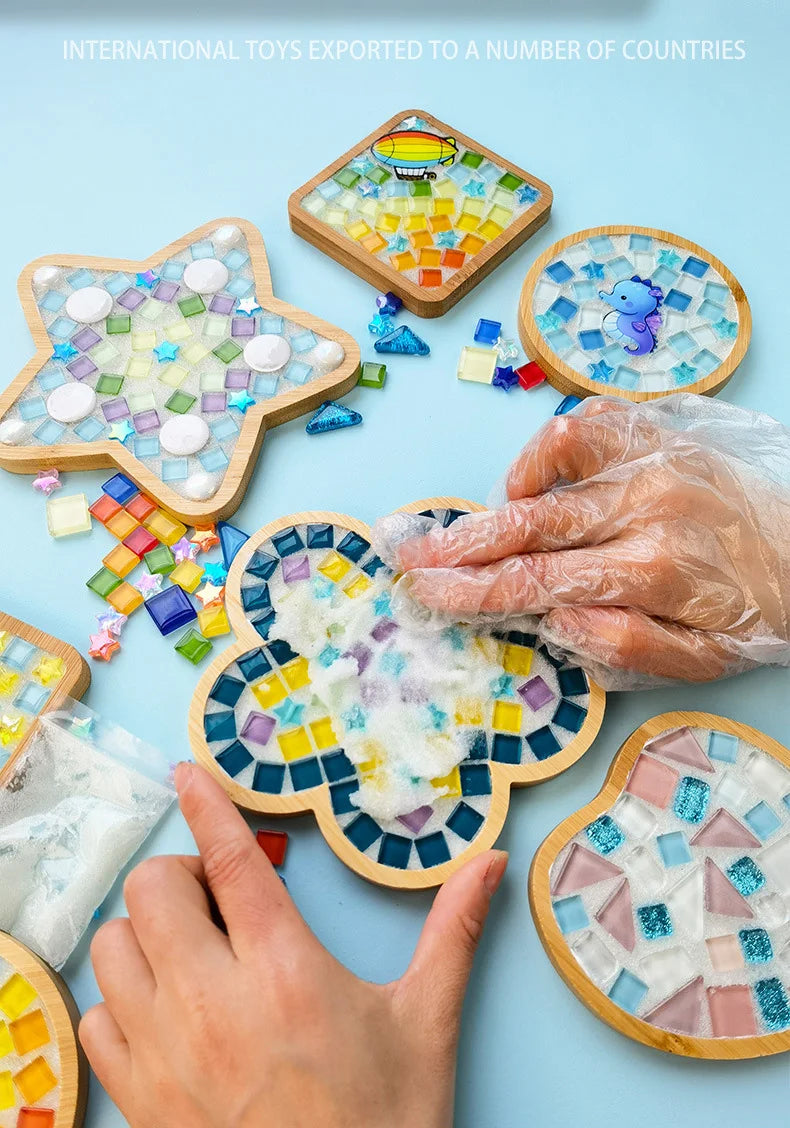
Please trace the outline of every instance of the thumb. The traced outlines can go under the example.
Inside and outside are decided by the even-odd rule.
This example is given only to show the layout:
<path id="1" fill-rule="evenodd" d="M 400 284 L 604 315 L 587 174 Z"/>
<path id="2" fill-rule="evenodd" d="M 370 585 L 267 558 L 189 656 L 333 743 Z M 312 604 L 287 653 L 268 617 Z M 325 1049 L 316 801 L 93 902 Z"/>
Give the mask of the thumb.
<path id="1" fill-rule="evenodd" d="M 503 879 L 509 856 L 505 851 L 488 851 L 466 863 L 439 891 L 424 926 L 411 963 L 399 985 L 407 1007 L 420 1010 L 430 1024 L 455 1036 L 468 980 L 477 946 L 488 914 L 491 899 Z"/>

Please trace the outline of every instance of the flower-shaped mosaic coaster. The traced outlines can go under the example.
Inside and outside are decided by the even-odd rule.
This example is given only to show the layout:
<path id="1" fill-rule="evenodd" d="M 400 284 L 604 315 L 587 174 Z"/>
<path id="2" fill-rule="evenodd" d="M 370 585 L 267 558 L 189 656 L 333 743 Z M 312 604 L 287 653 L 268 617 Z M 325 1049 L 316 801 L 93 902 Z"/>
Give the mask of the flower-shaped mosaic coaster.
<path id="1" fill-rule="evenodd" d="M 519 328 L 524 349 L 544 370 L 550 383 L 567 395 L 614 394 L 637 402 L 683 390 L 712 395 L 725 385 L 745 355 L 751 335 L 751 313 L 743 288 L 727 267 L 703 248 L 674 234 L 645 227 L 613 226 L 584 230 L 555 243 L 533 264 L 524 282 L 519 305 Z"/>
<path id="2" fill-rule="evenodd" d="M 116 465 L 162 505 L 187 523 L 206 524 L 233 513 L 250 479 L 265 431 L 349 390 L 356 381 L 360 351 L 346 332 L 274 298 L 264 244 L 257 229 L 241 219 L 222 219 L 204 225 L 141 262 L 52 255 L 28 265 L 19 279 L 19 293 L 38 352 L 0 399 L 0 465 L 15 472 L 32 472 L 44 465 L 88 469 Z"/>
<path id="3" fill-rule="evenodd" d="M 190 712 L 190 736 L 196 759 L 213 772 L 238 806 L 275 815 L 313 810 L 327 843 L 348 866 L 374 882 L 406 889 L 440 884 L 467 858 L 491 846 L 504 825 L 511 786 L 534 784 L 564 771 L 586 751 L 599 729 L 605 694 L 580 669 L 557 662 L 526 633 L 480 635 L 458 626 L 427 636 L 402 620 L 392 599 L 393 575 L 372 549 L 367 525 L 335 513 L 305 513 L 274 521 L 254 535 L 236 556 L 227 584 L 226 603 L 238 641 L 215 661 L 199 683 Z M 478 505 L 442 497 L 407 507 L 447 524 Z"/>
<path id="4" fill-rule="evenodd" d="M 88 1070 L 78 1046 L 76 1032 L 79 1014 L 64 982 L 41 960 L 25 947 L 5 933 L 0 933 L 0 1125 L 4 1128 L 79 1128 L 83 1121 L 87 1096 Z"/>
<path id="5" fill-rule="evenodd" d="M 291 226 L 295 232 L 373 285 L 397 294 L 408 309 L 424 317 L 440 317 L 547 221 L 553 198 L 549 185 L 422 110 L 398 113 L 292 194 L 288 204 Z"/>
<path id="6" fill-rule="evenodd" d="M 0 775 L 4 774 L 4 769 L 22 750 L 39 714 L 46 710 L 58 708 L 67 697 L 80 698 L 86 691 L 90 682 L 90 672 L 85 662 L 73 647 L 38 630 L 0 611 Z"/>
<path id="7" fill-rule="evenodd" d="M 556 828 L 536 853 L 530 877 L 530 898 L 537 929 L 555 967 L 581 1000 L 615 1029 L 650 1046 L 687 1056 L 729 1059 L 762 1056 L 790 1048 L 790 751 L 760 732 L 725 718 L 704 713 L 667 713 L 645 723 L 622 745 L 599 796 Z"/>

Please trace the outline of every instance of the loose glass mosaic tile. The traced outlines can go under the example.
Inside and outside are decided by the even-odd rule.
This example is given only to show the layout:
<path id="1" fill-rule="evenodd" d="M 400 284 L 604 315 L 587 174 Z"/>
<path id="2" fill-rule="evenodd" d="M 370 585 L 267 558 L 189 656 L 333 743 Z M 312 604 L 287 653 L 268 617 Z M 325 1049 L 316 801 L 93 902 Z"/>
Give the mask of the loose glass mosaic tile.
<path id="1" fill-rule="evenodd" d="M 639 730 L 618 754 L 630 765 L 623 790 L 611 807 L 574 834 L 571 826 L 559 852 L 547 843 L 539 851 L 534 869 L 549 875 L 537 885 L 533 875 L 531 895 L 544 944 L 569 946 L 584 976 L 611 1001 L 659 1031 L 705 1039 L 735 1038 L 782 1033 L 785 1039 L 777 1048 L 790 1048 L 790 963 L 780 957 L 790 944 L 790 807 L 780 800 L 790 793 L 790 754 L 756 732 L 700 714 L 709 723 L 669 729 L 646 741 Z M 552 912 L 559 934 L 540 927 L 543 912 Z M 657 1036 L 645 1035 L 643 1041 L 663 1046 Z M 616 1017 L 602 1009 L 603 1016 L 617 1025 Z M 589 991 L 584 992 L 594 1009 L 599 1009 Z"/>
<path id="2" fill-rule="evenodd" d="M 383 883 L 400 884 L 397 874 L 412 873 L 415 885 L 436 883 L 431 871 L 459 857 L 485 834 L 494 792 L 522 779 L 546 777 L 556 772 L 554 757 L 572 744 L 581 751 L 588 746 L 603 704 L 601 690 L 590 687 L 582 670 L 555 662 L 531 635 L 515 632 L 478 636 L 470 628 L 454 627 L 430 641 L 399 617 L 392 598 L 393 575 L 375 553 L 367 534 L 325 514 L 324 520 L 275 526 L 275 532 L 261 531 L 245 549 L 245 567 L 239 584 L 226 595 L 239 640 L 219 673 L 214 667 L 201 684 L 195 697 L 204 736 L 195 740 L 195 753 L 227 785 L 243 789 L 251 808 L 273 812 L 295 795 L 305 791 L 305 810 L 316 802 L 319 788 L 356 866 L 373 864 Z M 426 510 L 428 519 L 451 523 L 462 510 Z"/>

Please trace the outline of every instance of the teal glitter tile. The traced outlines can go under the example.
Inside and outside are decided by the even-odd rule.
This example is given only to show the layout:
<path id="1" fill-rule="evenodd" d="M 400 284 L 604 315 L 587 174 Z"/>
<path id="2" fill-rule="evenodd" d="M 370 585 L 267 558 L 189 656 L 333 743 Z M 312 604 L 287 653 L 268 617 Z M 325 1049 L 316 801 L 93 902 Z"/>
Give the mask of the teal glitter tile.
<path id="1" fill-rule="evenodd" d="M 577 931 L 589 925 L 589 919 L 580 896 L 577 895 L 554 901 L 553 906 L 554 915 L 560 929 L 564 935 Z"/>
<path id="2" fill-rule="evenodd" d="M 706 812 L 710 797 L 710 786 L 703 781 L 690 776 L 686 776 L 681 779 L 676 792 L 673 807 L 674 813 L 683 820 L 695 824 L 701 822 Z"/>
<path id="3" fill-rule="evenodd" d="M 610 999 L 630 1014 L 635 1014 L 648 989 L 646 984 L 628 971 L 623 968 L 608 993 Z"/>
<path id="4" fill-rule="evenodd" d="M 773 959 L 773 948 L 768 934 L 763 928 L 741 929 L 738 936 L 744 958 L 749 963 L 767 963 Z"/>
<path id="5" fill-rule="evenodd" d="M 609 815 L 602 815 L 586 828 L 586 834 L 589 840 L 598 852 L 604 855 L 608 855 L 618 848 L 625 840 L 625 836 L 619 827 Z"/>
<path id="6" fill-rule="evenodd" d="M 760 869 L 750 857 L 745 856 L 728 866 L 726 873 L 730 880 L 743 896 L 748 896 L 757 891 L 764 886 L 766 880 L 764 875 Z"/>
<path id="7" fill-rule="evenodd" d="M 759 981 L 754 986 L 754 991 L 766 1028 L 771 1031 L 779 1031 L 790 1027 L 790 1002 L 778 977 Z"/>
<path id="8" fill-rule="evenodd" d="M 641 907 L 636 911 L 642 933 L 647 940 L 661 939 L 673 934 L 673 927 L 669 912 L 665 904 L 660 903 Z"/>

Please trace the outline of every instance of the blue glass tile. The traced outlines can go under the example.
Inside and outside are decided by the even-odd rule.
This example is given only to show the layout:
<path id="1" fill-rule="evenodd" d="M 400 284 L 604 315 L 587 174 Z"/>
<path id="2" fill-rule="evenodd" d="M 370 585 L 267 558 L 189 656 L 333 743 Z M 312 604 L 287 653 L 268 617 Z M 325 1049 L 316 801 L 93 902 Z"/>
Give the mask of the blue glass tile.
<path id="1" fill-rule="evenodd" d="M 198 455 L 199 459 L 204 470 L 209 473 L 215 472 L 226 468 L 229 464 L 229 460 L 224 451 L 219 448 L 203 452 Z"/>
<path id="2" fill-rule="evenodd" d="M 118 473 L 103 483 L 101 488 L 103 493 L 107 494 L 121 505 L 124 505 L 135 497 L 139 493 L 139 489 L 135 482 L 122 473 Z"/>
<path id="3" fill-rule="evenodd" d="M 696 314 L 701 318 L 713 322 L 718 322 L 725 314 L 724 308 L 715 303 L 708 301 L 704 301 L 699 307 Z"/>
<path id="4" fill-rule="evenodd" d="M 225 705 L 232 709 L 236 705 L 244 690 L 245 686 L 244 682 L 223 673 L 216 681 L 209 696 L 213 700 Z"/>
<path id="5" fill-rule="evenodd" d="M 553 313 L 566 322 L 572 318 L 578 311 L 578 306 L 568 298 L 561 296 L 549 307 L 549 312 Z"/>
<path id="6" fill-rule="evenodd" d="M 249 280 L 241 276 L 237 276 L 230 281 L 226 287 L 226 292 L 234 297 L 241 298 L 245 297 L 253 288 L 253 283 Z"/>
<path id="7" fill-rule="evenodd" d="M 693 357 L 693 363 L 700 373 L 704 375 L 708 375 L 715 371 L 721 364 L 720 359 L 714 354 L 707 349 L 703 349 Z"/>
<path id="8" fill-rule="evenodd" d="M 656 843 L 665 867 L 669 867 L 684 864 L 691 860 L 692 856 L 686 837 L 682 832 L 672 832 L 657 836 Z"/>
<path id="9" fill-rule="evenodd" d="M 653 237 L 635 233 L 630 235 L 629 244 L 629 249 L 640 251 L 648 251 L 652 249 L 653 245 Z"/>
<path id="10" fill-rule="evenodd" d="M 696 278 L 701 278 L 708 272 L 709 265 L 702 260 L 694 256 L 689 256 L 681 268 L 682 271 Z"/>
<path id="11" fill-rule="evenodd" d="M 755 834 L 760 838 L 764 840 L 770 837 L 781 825 L 781 821 L 769 805 L 762 801 L 744 815 L 744 819 Z"/>
<path id="12" fill-rule="evenodd" d="M 284 370 L 283 375 L 287 380 L 300 386 L 305 384 L 311 377 L 313 371 L 313 367 L 302 362 L 292 360 Z"/>
<path id="13" fill-rule="evenodd" d="M 215 757 L 218 765 L 231 777 L 235 777 L 249 765 L 254 759 L 244 744 L 240 740 L 236 740 Z"/>
<path id="14" fill-rule="evenodd" d="M 668 341 L 673 350 L 682 355 L 687 353 L 697 347 L 694 339 L 689 333 L 681 332 L 673 335 Z"/>
<path id="15" fill-rule="evenodd" d="M 404 836 L 390 833 L 385 833 L 382 838 L 379 849 L 378 858 L 379 863 L 393 868 L 406 869 L 408 866 L 412 843 L 410 839 Z"/>
<path id="16" fill-rule="evenodd" d="M 48 392 L 64 384 L 66 380 L 61 370 L 56 368 L 46 368 L 37 374 L 37 381 L 40 387 L 43 391 Z"/>
<path id="17" fill-rule="evenodd" d="M 488 759 L 488 745 L 485 731 L 477 731 L 465 734 L 468 745 L 468 749 L 467 758 L 474 760 Z"/>
<path id="18" fill-rule="evenodd" d="M 583 670 L 578 667 L 572 667 L 558 671 L 558 679 L 560 691 L 563 697 L 572 697 L 587 694 L 589 690 L 587 678 Z"/>
<path id="19" fill-rule="evenodd" d="M 664 304 L 667 308 L 683 312 L 687 309 L 692 300 L 691 296 L 681 291 L 675 289 L 671 289 L 666 296 L 664 300 Z"/>
<path id="20" fill-rule="evenodd" d="M 639 373 L 636 371 L 624 365 L 619 365 L 613 375 L 612 382 L 615 386 L 628 390 L 634 390 L 637 386 L 639 382 Z"/>
<path id="21" fill-rule="evenodd" d="M 18 708 L 33 714 L 38 714 L 43 707 L 50 695 L 50 690 L 43 687 L 32 682 L 28 682 L 14 700 L 14 705 Z"/>
<path id="22" fill-rule="evenodd" d="M 279 764 L 257 762 L 255 769 L 252 784 L 252 789 L 258 792 L 270 794 L 281 794 L 285 776 L 285 765 Z"/>
<path id="23" fill-rule="evenodd" d="M 133 442 L 134 452 L 138 458 L 155 458 L 159 456 L 160 452 L 160 446 L 158 438 L 154 436 L 136 437 Z"/>
<path id="24" fill-rule="evenodd" d="M 235 738 L 237 734 L 235 716 L 234 711 L 221 711 L 204 714 L 204 729 L 206 740 L 210 742 L 229 740 Z"/>
<path id="25" fill-rule="evenodd" d="M 318 193 L 326 200 L 331 200 L 340 195 L 343 190 L 335 180 L 331 179 L 317 186 Z"/>
<path id="26" fill-rule="evenodd" d="M 516 764 L 521 762 L 522 741 L 519 736 L 498 733 L 493 736 L 492 755 L 492 760 L 504 763 Z"/>
<path id="27" fill-rule="evenodd" d="M 554 755 L 561 750 L 561 745 L 549 726 L 544 726 L 527 735 L 526 740 L 531 751 L 538 761 L 542 761 Z"/>
<path id="28" fill-rule="evenodd" d="M 575 895 L 570 897 L 554 901 L 553 908 L 555 918 L 562 933 L 566 935 L 589 925 L 589 919 L 580 896 Z"/>
<path id="29" fill-rule="evenodd" d="M 315 756 L 290 764 L 291 779 L 295 791 L 304 790 L 317 786 L 323 782 L 319 760 Z"/>
<path id="30" fill-rule="evenodd" d="M 307 352 L 314 348 L 317 343 L 317 339 L 314 333 L 310 330 L 306 330 L 293 336 L 290 340 L 290 344 L 293 352 L 298 353 Z"/>
<path id="31" fill-rule="evenodd" d="M 164 264 L 160 272 L 160 277 L 165 280 L 170 281 L 177 281 L 181 279 L 183 275 L 185 264 L 180 262 L 171 260 Z"/>
<path id="32" fill-rule="evenodd" d="M 597 851 L 604 855 L 608 855 L 618 848 L 625 840 L 625 836 L 611 816 L 604 814 L 586 827 L 586 834 L 589 840 Z"/>
<path id="33" fill-rule="evenodd" d="M 252 625 L 260 636 L 265 639 L 268 639 L 272 627 L 276 618 L 274 610 L 270 610 L 252 621 Z"/>
<path id="34" fill-rule="evenodd" d="M 295 553 L 305 548 L 304 542 L 296 528 L 292 526 L 275 535 L 271 538 L 273 546 L 281 558 Z"/>
<path id="35" fill-rule="evenodd" d="M 744 897 L 749 896 L 764 886 L 766 880 L 764 875 L 760 869 L 750 857 L 744 856 L 730 865 L 727 870 L 727 875 L 733 884 Z"/>
<path id="36" fill-rule="evenodd" d="M 226 440 L 239 434 L 239 428 L 232 417 L 228 413 L 215 420 L 209 424 L 210 429 L 215 439 L 219 442 Z"/>
<path id="37" fill-rule="evenodd" d="M 615 369 L 621 364 L 623 356 L 623 350 L 621 345 L 616 344 L 612 344 L 605 349 L 602 354 L 602 359 L 614 369 Z"/>
<path id="38" fill-rule="evenodd" d="M 566 395 L 554 411 L 554 415 L 557 416 L 565 414 L 571 411 L 582 402 L 580 397 L 573 395 Z"/>
<path id="39" fill-rule="evenodd" d="M 655 285 L 662 287 L 665 290 L 669 288 L 678 280 L 679 276 L 678 272 L 662 265 L 652 273 L 651 279 Z"/>
<path id="40" fill-rule="evenodd" d="M 614 252 L 614 246 L 608 235 L 597 235 L 589 238 L 587 241 L 593 255 L 604 255 Z"/>
<path id="41" fill-rule="evenodd" d="M 268 645 L 268 649 L 269 653 L 276 663 L 281 666 L 299 657 L 296 651 L 294 651 L 288 643 L 281 639 L 271 641 Z"/>
<path id="42" fill-rule="evenodd" d="M 603 333 L 599 330 L 585 330 L 578 333 L 579 343 L 584 350 L 590 351 L 605 347 L 605 339 Z"/>
<path id="43" fill-rule="evenodd" d="M 608 992 L 609 998 L 628 1013 L 635 1014 L 648 989 L 647 985 L 625 969 L 623 969 Z"/>
<path id="44" fill-rule="evenodd" d="M 55 291 L 48 291 L 44 296 L 42 300 L 38 303 L 40 308 L 50 312 L 56 312 L 61 309 L 66 300 L 66 296 Z"/>
<path id="45" fill-rule="evenodd" d="M 216 526 L 216 532 L 220 539 L 220 545 L 222 553 L 224 567 L 229 570 L 233 561 L 243 545 L 247 542 L 249 536 L 241 530 L 233 526 L 226 521 L 217 521 Z"/>
<path id="46" fill-rule="evenodd" d="M 491 793 L 491 776 L 489 766 L 483 763 L 473 763 L 469 764 L 461 764 L 459 770 L 462 794 L 468 797 L 486 795 Z"/>
<path id="47" fill-rule="evenodd" d="M 98 438 L 104 432 L 105 428 L 95 419 L 89 416 L 74 427 L 74 431 L 78 438 L 86 442 L 91 442 Z"/>
<path id="48" fill-rule="evenodd" d="M 642 933 L 647 940 L 660 939 L 672 935 L 673 927 L 670 915 L 665 904 L 660 903 L 641 907 L 636 911 Z"/>
<path id="49" fill-rule="evenodd" d="M 423 867 L 427 869 L 444 863 L 450 860 L 450 854 L 443 832 L 436 832 L 415 840 L 415 844 L 420 861 Z"/>
<path id="50" fill-rule="evenodd" d="M 276 394 L 279 382 L 279 374 L 269 374 L 261 373 L 256 375 L 254 380 L 253 391 L 256 396 L 265 398 L 269 398 Z"/>
<path id="51" fill-rule="evenodd" d="M 587 716 L 587 712 L 573 702 L 562 700 L 558 706 L 552 719 L 552 723 L 572 732 L 579 732 Z"/>
<path id="52" fill-rule="evenodd" d="M 33 433 L 35 438 L 42 443 L 49 445 L 59 442 L 65 432 L 65 428 L 51 419 L 48 419 L 37 428 Z"/>
<path id="53" fill-rule="evenodd" d="M 331 548 L 334 544 L 334 527 L 330 524 L 313 524 L 308 525 L 306 539 L 308 548 Z"/>
<path id="54" fill-rule="evenodd" d="M 342 749 L 328 753 L 322 756 L 322 762 L 325 774 L 328 782 L 333 783 L 354 776 L 355 772 L 355 768 Z"/>
<path id="55" fill-rule="evenodd" d="M 675 795 L 673 806 L 673 810 L 677 817 L 693 824 L 701 822 L 706 813 L 710 797 L 710 785 L 694 777 L 686 776 L 680 780 Z"/>
<path id="56" fill-rule="evenodd" d="M 67 281 L 73 289 L 80 289 L 92 285 L 96 280 L 94 274 L 87 269 L 83 268 L 78 270 L 74 273 L 67 277 Z"/>
<path id="57" fill-rule="evenodd" d="M 260 332 L 263 333 L 282 335 L 284 327 L 284 320 L 282 316 L 273 314 L 263 314 L 259 319 L 259 324 Z"/>
<path id="58" fill-rule="evenodd" d="M 574 346 L 574 342 L 568 333 L 563 329 L 551 332 L 546 335 L 546 340 L 557 354 L 561 356 L 570 351 Z"/>
<path id="59" fill-rule="evenodd" d="M 366 813 L 361 813 L 345 827 L 344 831 L 346 835 L 356 848 L 362 852 L 366 850 L 381 837 L 382 831 L 376 822 Z"/>
<path id="60" fill-rule="evenodd" d="M 564 261 L 559 260 L 546 267 L 546 274 L 556 283 L 561 284 L 567 281 L 573 277 L 574 273 Z"/>
<path id="61" fill-rule="evenodd" d="M 619 279 L 631 278 L 634 273 L 634 267 L 632 262 L 625 256 L 620 256 L 611 260 L 607 265 L 607 272 L 612 278 Z"/>
<path id="62" fill-rule="evenodd" d="M 236 659 L 236 663 L 243 676 L 248 683 L 252 683 L 270 673 L 272 668 L 268 659 L 262 649 L 256 649 Z"/>
<path id="63" fill-rule="evenodd" d="M 781 982 L 777 977 L 759 981 L 754 986 L 754 991 L 766 1028 L 771 1031 L 777 1031 L 785 1029 L 790 1026 L 790 1003 Z"/>
<path id="64" fill-rule="evenodd" d="M 40 396 L 20 401 L 18 409 L 20 418 L 24 421 L 33 420 L 47 415 L 47 411 L 45 401 Z"/>
<path id="65" fill-rule="evenodd" d="M 475 836 L 485 821 L 484 816 L 462 800 L 447 819 L 447 827 L 459 836 L 467 841 L 471 841 Z"/>
<path id="66" fill-rule="evenodd" d="M 737 759 L 738 747 L 738 739 L 733 735 L 717 731 L 712 731 L 709 737 L 707 753 L 709 758 L 729 763 L 735 763 Z"/>
<path id="67" fill-rule="evenodd" d="M 170 587 L 166 588 L 147 599 L 144 604 L 146 610 L 162 635 L 167 635 L 193 621 L 197 618 L 197 613 L 186 592 L 179 586 L 174 584 Z"/>
<path id="68" fill-rule="evenodd" d="M 598 291 L 594 282 L 587 280 L 573 283 L 572 289 L 575 299 L 579 302 L 583 302 L 593 300 L 597 297 Z"/>
<path id="69" fill-rule="evenodd" d="M 339 543 L 336 549 L 338 553 L 357 564 L 361 557 L 370 549 L 370 544 L 365 538 L 354 532 L 348 532 Z"/>
<path id="70" fill-rule="evenodd" d="M 202 240 L 193 244 L 189 247 L 193 259 L 215 258 L 215 251 L 212 243 L 208 240 Z"/>
<path id="71" fill-rule="evenodd" d="M 229 271 L 236 271 L 245 265 L 249 260 L 249 255 L 245 252 L 235 247 L 225 255 L 222 261 Z"/>
<path id="72" fill-rule="evenodd" d="M 49 337 L 64 338 L 70 337 L 73 332 L 77 329 L 77 323 L 69 318 L 62 316 L 54 320 L 48 329 Z"/>
<path id="73" fill-rule="evenodd" d="M 763 928 L 741 929 L 738 936 L 744 958 L 747 963 L 767 963 L 773 959 L 773 948 L 768 934 Z"/>
<path id="74" fill-rule="evenodd" d="M 17 671 L 24 672 L 27 668 L 33 656 L 37 652 L 35 646 L 19 637 L 12 639 L 3 652 L 2 659 L 3 664 Z"/>
<path id="75" fill-rule="evenodd" d="M 167 459 L 162 461 L 161 466 L 161 477 L 163 482 L 178 481 L 183 481 L 189 476 L 189 464 L 186 458 L 179 459 Z"/>
<path id="76" fill-rule="evenodd" d="M 333 811 L 337 815 L 345 814 L 353 812 L 358 809 L 351 800 L 352 795 L 359 789 L 359 781 L 355 778 L 346 782 L 336 784 L 330 787 L 330 794 Z"/>

